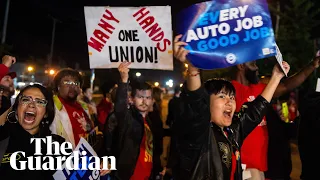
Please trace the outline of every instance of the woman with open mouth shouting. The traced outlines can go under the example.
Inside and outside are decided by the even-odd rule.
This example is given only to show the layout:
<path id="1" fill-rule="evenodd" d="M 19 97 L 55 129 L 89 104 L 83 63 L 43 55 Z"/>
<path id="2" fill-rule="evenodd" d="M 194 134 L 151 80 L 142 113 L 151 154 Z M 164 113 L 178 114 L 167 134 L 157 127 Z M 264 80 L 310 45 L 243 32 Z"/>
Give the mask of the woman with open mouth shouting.
<path id="1" fill-rule="evenodd" d="M 44 138 L 47 136 L 52 136 L 53 141 L 64 142 L 63 138 L 59 136 L 51 134 L 49 127 L 54 118 L 55 112 L 52 93 L 40 84 L 33 84 L 25 87 L 18 95 L 13 106 L 7 111 L 0 116 L 0 159 L 2 159 L 0 166 L 1 179 L 52 179 L 52 174 L 55 172 L 49 171 L 45 171 L 36 167 L 41 167 L 41 165 L 35 161 L 29 161 L 27 160 L 29 156 L 35 156 L 36 149 L 34 141 L 32 143 L 30 138 Z M 16 156 L 16 168 L 26 170 L 15 170 L 10 162 L 11 155 L 18 151 L 26 152 L 23 154 L 19 154 Z M 46 156 L 46 145 L 42 143 L 41 152 L 43 156 Z"/>

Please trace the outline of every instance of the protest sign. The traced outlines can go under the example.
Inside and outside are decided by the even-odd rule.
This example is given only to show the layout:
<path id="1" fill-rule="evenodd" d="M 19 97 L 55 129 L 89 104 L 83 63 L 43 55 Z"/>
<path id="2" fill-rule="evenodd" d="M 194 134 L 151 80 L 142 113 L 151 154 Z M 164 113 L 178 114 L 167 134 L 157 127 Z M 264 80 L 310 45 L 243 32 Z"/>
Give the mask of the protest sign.
<path id="1" fill-rule="evenodd" d="M 189 7 L 180 12 L 178 16 L 178 25 L 177 29 L 178 33 L 183 35 L 182 40 L 188 44 L 185 48 L 190 51 L 187 57 L 191 62 L 195 66 L 202 69 L 210 69 L 223 68 L 271 56 L 275 56 L 276 50 L 274 36 L 271 19 L 266 0 L 252 0 L 248 1 L 244 0 L 216 0 L 196 4 Z"/>
<path id="2" fill-rule="evenodd" d="M 81 169 L 83 165 L 82 166 L 82 161 L 78 159 L 78 162 L 74 162 L 75 160 L 73 162 L 72 167 L 79 165 L 80 170 L 72 170 L 68 169 L 66 163 L 63 164 L 62 170 L 57 170 L 53 176 L 55 180 L 96 180 L 100 179 L 100 171 L 98 170 L 91 170 L 86 167 L 82 168 L 86 170 Z M 87 166 L 91 163 L 89 162 L 94 162 L 95 159 L 89 159 L 89 157 L 96 156 L 94 157 L 98 156 L 89 144 L 84 138 L 81 138 L 78 144 L 71 155 L 69 156 L 74 156 L 74 152 L 79 152 L 80 157 L 82 157 L 86 156 L 87 158 L 86 166 Z"/>
<path id="3" fill-rule="evenodd" d="M 281 68 L 287 77 L 287 73 L 286 73 L 282 63 L 283 61 L 282 53 L 281 52 L 278 46 L 276 44 L 276 56 L 275 56 L 277 60 L 277 61 L 279 64 Z"/>
<path id="4" fill-rule="evenodd" d="M 84 7 L 88 46 L 90 64 L 90 68 L 117 68 L 121 62 L 128 60 L 133 63 L 129 68 L 148 69 L 152 69 L 173 70 L 172 36 L 171 11 L 171 6 L 153 6 L 151 7 Z"/>

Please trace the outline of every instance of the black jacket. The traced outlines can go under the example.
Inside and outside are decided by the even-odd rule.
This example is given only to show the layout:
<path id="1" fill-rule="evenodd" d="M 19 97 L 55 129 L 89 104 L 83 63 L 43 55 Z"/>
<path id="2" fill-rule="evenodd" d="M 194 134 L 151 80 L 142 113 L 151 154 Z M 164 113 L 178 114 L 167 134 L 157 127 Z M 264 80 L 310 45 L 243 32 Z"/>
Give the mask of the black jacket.
<path id="1" fill-rule="evenodd" d="M 104 155 L 109 156 L 113 156 L 117 157 L 117 141 L 118 143 L 117 137 L 119 136 L 118 133 L 118 126 L 117 128 L 118 123 L 115 115 L 114 112 L 110 112 L 112 113 L 109 113 L 104 125 L 103 131 L 104 135 Z"/>
<path id="2" fill-rule="evenodd" d="M 115 175 L 117 179 L 125 180 L 129 180 L 132 175 L 133 175 L 140 151 L 140 146 L 144 133 L 144 121 L 142 115 L 133 107 L 128 109 L 127 102 L 127 98 L 128 84 L 123 83 L 119 83 L 117 91 L 114 112 L 116 116 L 118 123 L 118 131 L 119 135 L 118 139 L 117 148 L 119 154 L 117 158 L 117 171 L 115 171 Z M 153 137 L 153 168 L 149 179 L 155 179 L 155 176 L 158 175 L 161 170 L 161 164 L 159 164 L 160 160 L 157 160 L 156 157 L 160 157 L 158 145 L 157 140 L 161 139 L 158 134 L 156 129 L 156 125 L 153 124 L 147 115 L 146 120 L 151 130 Z"/>
<path id="3" fill-rule="evenodd" d="M 168 113 L 166 121 L 166 125 L 168 125 L 171 129 L 173 122 L 174 124 L 175 119 L 177 119 L 176 116 L 178 115 L 179 111 L 179 102 L 180 98 L 175 96 L 169 101 L 168 106 Z"/>
<path id="4" fill-rule="evenodd" d="M 316 164 L 320 161 L 319 150 L 314 147 L 320 137 L 320 113 L 319 109 L 320 105 L 320 92 L 310 92 L 312 93 L 302 94 L 301 93 L 301 98 L 303 94 L 305 96 L 300 99 L 299 107 L 300 113 L 301 118 L 298 131 L 298 144 L 300 157 L 302 166 L 301 179 L 310 180 L 317 179 L 319 172 L 319 166 Z"/>
<path id="5" fill-rule="evenodd" d="M 2 162 L 0 166 L 1 179 L 25 179 L 46 180 L 53 179 L 53 174 L 57 171 L 53 170 L 30 170 L 27 165 L 25 170 L 20 170 L 22 171 L 14 170 L 10 165 L 10 155 L 15 152 L 20 151 L 25 152 L 25 157 L 19 155 L 17 161 L 26 161 L 28 156 L 35 156 L 35 147 L 34 143 L 30 143 L 30 138 L 44 138 L 44 136 L 39 136 L 39 133 L 32 135 L 25 131 L 19 123 L 11 123 L 7 122 L 2 126 L 0 126 L 0 155 Z M 65 139 L 57 135 L 52 134 L 52 140 L 60 143 L 58 144 L 64 143 Z M 42 145 L 41 152 L 45 157 L 47 153 L 47 147 L 43 143 Z"/>
<path id="6" fill-rule="evenodd" d="M 202 87 L 195 91 L 187 91 L 181 94 L 181 100 L 180 109 L 182 112 L 181 117 L 177 119 L 176 130 L 176 145 L 178 153 L 177 160 L 178 164 L 174 167 L 173 171 L 175 179 L 182 180 L 186 180 L 190 179 L 195 180 L 223 180 L 227 178 L 223 173 L 222 155 L 218 147 L 218 142 L 220 143 L 216 133 L 218 133 L 210 122 L 210 107 L 209 96 L 203 87 Z M 239 151 L 243 141 L 248 134 L 260 123 L 269 103 L 261 96 L 258 96 L 253 102 L 247 103 L 243 106 L 239 114 L 235 115 L 231 126 L 227 128 L 228 132 L 228 141 L 230 146 L 231 152 Z M 235 180 L 242 180 L 242 174 L 241 161 L 239 157 L 236 166 Z"/>

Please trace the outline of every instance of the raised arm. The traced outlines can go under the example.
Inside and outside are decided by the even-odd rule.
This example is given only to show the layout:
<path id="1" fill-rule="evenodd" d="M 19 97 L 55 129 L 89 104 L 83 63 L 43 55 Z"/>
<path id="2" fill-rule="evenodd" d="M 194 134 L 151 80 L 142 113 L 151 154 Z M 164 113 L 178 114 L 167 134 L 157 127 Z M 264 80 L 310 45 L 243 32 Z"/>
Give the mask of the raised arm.
<path id="1" fill-rule="evenodd" d="M 273 69 L 271 78 L 269 82 L 265 88 L 261 95 L 263 97 L 269 102 L 270 102 L 281 80 L 284 76 L 285 75 L 281 68 L 280 68 L 279 64 L 276 64 Z M 284 61 L 283 60 L 282 64 L 286 73 L 288 73 L 290 69 L 290 67 L 288 63 Z"/>
<path id="2" fill-rule="evenodd" d="M 183 45 L 187 45 L 187 43 L 178 40 L 183 36 L 181 35 L 179 35 L 175 37 L 174 42 L 174 55 L 176 59 L 183 63 L 187 63 L 188 65 L 187 85 L 187 89 L 190 91 L 194 91 L 200 88 L 201 86 L 201 81 L 200 76 L 199 69 L 195 67 L 187 60 L 186 55 L 190 52 L 184 48 Z"/>
<path id="3" fill-rule="evenodd" d="M 132 63 L 128 62 L 124 62 L 119 65 L 118 70 L 120 74 L 121 80 L 118 86 L 116 93 L 116 98 L 114 106 L 114 111 L 116 116 L 119 121 L 119 122 L 123 120 L 128 110 L 128 100 L 127 102 L 128 96 L 128 92 L 127 94 L 128 88 L 129 70 L 128 66 Z"/>
<path id="4" fill-rule="evenodd" d="M 4 112 L 4 113 L 0 115 L 0 126 L 3 126 L 5 123 L 6 122 L 8 113 L 12 111 L 12 107 L 9 108 L 9 109 Z"/>
<path id="5" fill-rule="evenodd" d="M 177 35 L 174 40 L 174 55 L 180 62 L 189 64 L 188 69 L 188 73 L 186 79 L 186 86 L 184 86 L 180 96 L 181 100 L 180 104 L 181 116 L 177 118 L 177 126 L 176 133 L 180 135 L 184 140 L 190 143 L 197 143 L 201 142 L 196 138 L 203 137 L 202 135 L 210 127 L 209 123 L 210 123 L 209 99 L 208 95 L 205 90 L 201 85 L 201 82 L 199 70 L 187 61 L 186 55 L 190 52 L 183 47 L 187 43 L 179 41 L 182 35 Z"/>
<path id="6" fill-rule="evenodd" d="M 314 70 L 318 68 L 320 63 L 320 57 L 318 56 L 314 58 L 314 60 L 305 67 L 299 72 L 291 76 L 281 83 L 278 86 L 274 94 L 274 97 L 278 97 L 296 88 L 302 84 Z"/>
<path id="7" fill-rule="evenodd" d="M 2 79 L 9 71 L 9 69 L 12 65 L 13 64 L 16 62 L 16 58 L 12 56 L 6 55 L 2 58 L 2 64 L 0 64 L 0 79 Z"/>
<path id="8" fill-rule="evenodd" d="M 239 113 L 239 116 L 241 121 L 242 135 L 242 139 L 243 139 L 254 130 L 254 129 L 262 120 L 266 113 L 267 109 L 267 108 L 280 81 L 284 76 L 284 72 L 280 68 L 279 64 L 276 64 L 273 69 L 271 78 L 269 82 L 263 91 L 260 96 L 257 97 L 254 101 L 246 103 L 243 105 Z M 289 63 L 283 62 L 283 65 L 286 73 L 288 73 L 290 69 Z"/>

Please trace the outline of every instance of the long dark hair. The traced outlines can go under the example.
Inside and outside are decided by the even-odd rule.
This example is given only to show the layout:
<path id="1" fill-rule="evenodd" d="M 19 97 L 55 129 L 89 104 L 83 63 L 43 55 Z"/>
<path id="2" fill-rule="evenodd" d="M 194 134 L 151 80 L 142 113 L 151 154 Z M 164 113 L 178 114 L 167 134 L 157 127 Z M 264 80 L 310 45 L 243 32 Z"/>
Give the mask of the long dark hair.
<path id="1" fill-rule="evenodd" d="M 17 111 L 17 110 L 18 107 L 20 98 L 26 90 L 30 89 L 35 88 L 39 89 L 44 96 L 48 103 L 47 102 L 46 109 L 46 117 L 44 117 L 40 123 L 39 128 L 39 136 L 43 137 L 46 136 L 51 135 L 51 130 L 50 132 L 49 127 L 52 123 L 55 116 L 55 109 L 53 99 L 53 95 L 51 91 L 47 89 L 43 86 L 39 84 L 35 84 L 33 85 L 29 85 L 22 89 L 16 98 L 14 103 L 12 107 L 12 111 L 10 112 Z M 14 121 L 18 121 L 16 118 L 15 113 L 9 113 L 14 115 L 8 116 L 9 121 L 14 122 Z"/>

